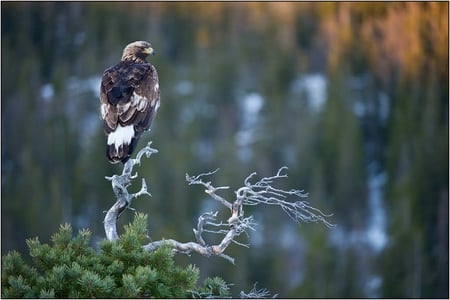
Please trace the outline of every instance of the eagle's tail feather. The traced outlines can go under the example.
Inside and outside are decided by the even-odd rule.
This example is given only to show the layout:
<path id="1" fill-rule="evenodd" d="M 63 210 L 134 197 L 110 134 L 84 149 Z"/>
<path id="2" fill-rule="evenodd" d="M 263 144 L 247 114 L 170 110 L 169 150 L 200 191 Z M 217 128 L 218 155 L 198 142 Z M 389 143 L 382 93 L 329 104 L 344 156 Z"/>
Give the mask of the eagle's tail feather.
<path id="1" fill-rule="evenodd" d="M 115 144 L 107 145 L 106 150 L 106 155 L 108 159 L 111 163 L 115 164 L 120 162 L 125 163 L 129 160 L 136 146 L 138 139 L 136 138 L 132 138 L 129 144 L 124 143 L 120 145 L 116 146 Z"/>

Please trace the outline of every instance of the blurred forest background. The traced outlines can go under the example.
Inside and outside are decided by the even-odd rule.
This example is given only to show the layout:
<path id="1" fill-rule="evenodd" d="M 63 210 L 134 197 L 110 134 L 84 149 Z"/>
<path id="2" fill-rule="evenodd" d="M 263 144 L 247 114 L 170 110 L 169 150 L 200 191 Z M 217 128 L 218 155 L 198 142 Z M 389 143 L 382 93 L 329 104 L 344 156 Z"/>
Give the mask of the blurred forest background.
<path id="1" fill-rule="evenodd" d="M 281 3 L 176 3 L 2 2 L 1 161 L 2 176 L 1 195 L 2 255 L 12 249 L 26 252 L 25 239 L 36 236 L 46 243 L 62 223 L 69 222 L 76 228 L 90 227 L 97 242 L 103 239 L 103 211 L 109 209 L 115 200 L 110 184 L 104 177 L 120 172 L 120 167 L 108 164 L 104 154 L 106 141 L 98 114 L 98 93 L 101 74 L 108 67 L 118 62 L 125 44 L 137 40 L 150 40 L 158 53 L 149 59 L 158 69 L 161 89 L 161 108 L 150 133 L 142 136 L 140 148 L 150 139 L 159 153 L 144 161 L 138 172 L 147 179 L 153 198 L 142 197 L 132 204 L 136 209 L 149 215 L 149 232 L 152 239 L 173 238 L 182 241 L 194 240 L 192 230 L 200 213 L 220 208 L 200 188 L 186 186 L 185 173 L 193 175 L 221 168 L 211 179 L 215 185 L 228 185 L 232 189 L 221 194 L 230 200 L 247 175 L 254 171 L 260 176 L 274 175 L 280 166 L 288 166 L 288 179 L 280 183 L 280 187 L 305 189 L 312 205 L 335 215 L 329 220 L 338 227 L 331 229 L 321 224 L 296 224 L 278 209 L 259 207 L 249 210 L 258 223 L 257 231 L 241 241 L 253 244 L 249 249 L 232 244 L 226 252 L 237 259 L 235 267 L 224 259 L 177 255 L 178 264 L 196 263 L 203 276 L 219 276 L 231 284 L 234 295 L 242 290 L 249 291 L 255 282 L 281 297 L 353 297 L 428 298 L 449 296 L 448 255 L 449 105 L 448 2 Z M 121 216 L 120 225 L 127 224 L 134 216 L 128 210 Z M 138 180 L 131 189 L 141 187 Z"/>

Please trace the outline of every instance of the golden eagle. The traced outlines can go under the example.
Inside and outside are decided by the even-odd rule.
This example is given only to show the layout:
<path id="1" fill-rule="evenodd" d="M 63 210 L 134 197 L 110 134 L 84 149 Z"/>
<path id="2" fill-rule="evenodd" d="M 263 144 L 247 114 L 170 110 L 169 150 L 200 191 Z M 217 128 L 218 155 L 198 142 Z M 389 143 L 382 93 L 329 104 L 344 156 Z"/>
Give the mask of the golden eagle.
<path id="1" fill-rule="evenodd" d="M 105 70 L 103 74 L 100 89 L 100 114 L 104 124 L 104 131 L 107 136 L 106 156 L 111 163 L 126 162 L 131 156 L 133 151 L 137 144 L 141 134 L 149 129 L 160 104 L 160 92 L 157 72 L 154 66 L 146 61 L 146 57 L 150 54 L 154 55 L 155 52 L 150 43 L 143 41 L 137 41 L 127 45 L 124 49 L 121 61 L 117 64 Z"/>

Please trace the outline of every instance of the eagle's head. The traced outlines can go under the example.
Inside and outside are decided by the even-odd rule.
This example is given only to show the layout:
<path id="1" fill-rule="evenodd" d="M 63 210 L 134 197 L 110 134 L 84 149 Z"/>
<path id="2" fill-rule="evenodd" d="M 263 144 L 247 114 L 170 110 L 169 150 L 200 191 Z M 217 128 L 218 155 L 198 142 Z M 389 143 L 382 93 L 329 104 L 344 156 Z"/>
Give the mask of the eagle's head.
<path id="1" fill-rule="evenodd" d="M 155 51 L 150 43 L 145 41 L 137 41 L 127 45 L 123 50 L 122 61 L 127 60 L 133 60 L 131 61 L 141 60 L 145 61 L 146 58 L 149 54 L 154 55 Z"/>

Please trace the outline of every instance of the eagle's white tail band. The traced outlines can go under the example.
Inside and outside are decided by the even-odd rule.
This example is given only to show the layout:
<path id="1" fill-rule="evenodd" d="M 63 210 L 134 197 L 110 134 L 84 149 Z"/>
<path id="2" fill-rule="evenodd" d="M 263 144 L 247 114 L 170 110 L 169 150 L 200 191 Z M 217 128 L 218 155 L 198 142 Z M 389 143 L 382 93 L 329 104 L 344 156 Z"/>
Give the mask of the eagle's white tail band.
<path id="1" fill-rule="evenodd" d="M 135 136 L 134 125 L 130 125 L 123 127 L 119 124 L 114 132 L 111 132 L 108 136 L 107 144 L 110 145 L 114 144 L 116 151 L 119 151 L 120 146 L 125 144 L 129 145 L 131 143 L 131 139 Z"/>

